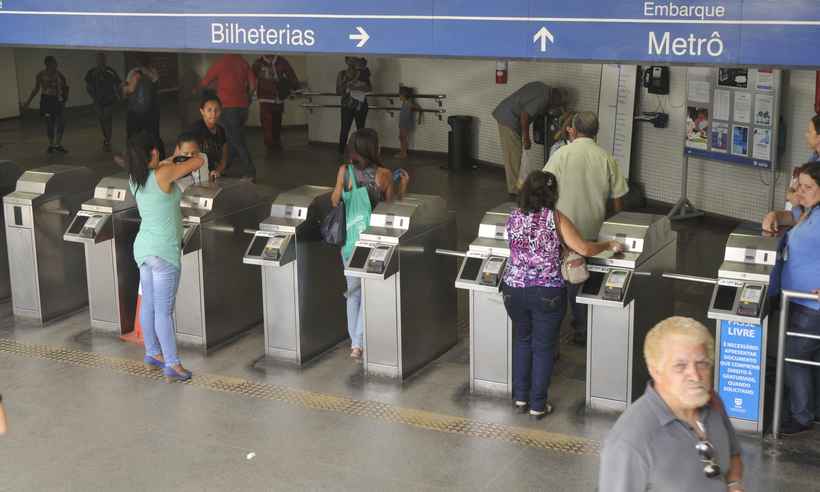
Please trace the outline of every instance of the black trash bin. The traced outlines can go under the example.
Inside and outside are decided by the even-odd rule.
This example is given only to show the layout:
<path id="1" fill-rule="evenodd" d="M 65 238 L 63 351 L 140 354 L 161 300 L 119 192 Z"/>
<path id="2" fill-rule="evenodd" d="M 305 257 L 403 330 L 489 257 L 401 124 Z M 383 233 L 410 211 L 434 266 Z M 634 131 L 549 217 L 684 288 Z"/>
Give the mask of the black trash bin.
<path id="1" fill-rule="evenodd" d="M 459 115 L 454 115 L 447 118 L 450 129 L 448 137 L 448 169 L 452 172 L 466 171 L 475 167 L 472 156 L 473 120 L 473 116 Z"/>

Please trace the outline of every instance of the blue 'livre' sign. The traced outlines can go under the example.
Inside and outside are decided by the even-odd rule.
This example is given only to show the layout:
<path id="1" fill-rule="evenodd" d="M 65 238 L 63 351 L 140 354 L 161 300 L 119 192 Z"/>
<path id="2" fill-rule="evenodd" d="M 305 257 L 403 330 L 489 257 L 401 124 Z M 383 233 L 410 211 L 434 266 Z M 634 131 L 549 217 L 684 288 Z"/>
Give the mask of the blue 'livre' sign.
<path id="1" fill-rule="evenodd" d="M 728 415 L 733 418 L 754 421 L 759 420 L 760 390 L 761 386 L 762 370 L 761 359 L 763 338 L 761 325 L 724 320 L 720 320 L 720 334 L 718 388 L 719 394 L 725 405 Z"/>
<path id="2" fill-rule="evenodd" d="M 820 36 L 820 10 L 816 0 L 604 0 L 572 3 L 559 0 L 431 0 L 408 2 L 384 0 L 300 0 L 233 0 L 229 2 L 205 0 L 1 0 L 0 5 L 0 45 L 61 46 L 183 50 L 385 54 L 431 56 L 457 56 L 617 62 L 645 62 L 787 66 L 817 66 L 815 45 Z"/>

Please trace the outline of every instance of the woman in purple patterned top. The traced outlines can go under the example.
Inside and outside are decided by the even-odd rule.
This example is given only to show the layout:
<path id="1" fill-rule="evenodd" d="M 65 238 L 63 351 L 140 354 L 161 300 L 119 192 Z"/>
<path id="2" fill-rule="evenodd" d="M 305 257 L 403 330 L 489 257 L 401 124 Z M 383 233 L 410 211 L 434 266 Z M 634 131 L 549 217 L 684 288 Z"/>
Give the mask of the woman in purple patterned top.
<path id="1" fill-rule="evenodd" d="M 584 256 L 593 256 L 605 250 L 622 251 L 624 246 L 614 241 L 592 243 L 584 240 L 570 219 L 554 208 L 558 198 L 557 180 L 553 174 L 536 170 L 528 176 L 519 195 L 519 207 L 511 213 L 506 225 L 511 254 L 504 274 L 502 288 L 505 307 L 514 327 L 515 338 L 513 352 L 513 397 L 516 410 L 520 413 L 528 412 L 533 419 L 540 419 L 552 412 L 552 407 L 547 401 L 547 392 L 553 366 L 555 349 L 561 322 L 566 306 L 566 288 L 561 272 L 561 238 L 573 250 Z"/>

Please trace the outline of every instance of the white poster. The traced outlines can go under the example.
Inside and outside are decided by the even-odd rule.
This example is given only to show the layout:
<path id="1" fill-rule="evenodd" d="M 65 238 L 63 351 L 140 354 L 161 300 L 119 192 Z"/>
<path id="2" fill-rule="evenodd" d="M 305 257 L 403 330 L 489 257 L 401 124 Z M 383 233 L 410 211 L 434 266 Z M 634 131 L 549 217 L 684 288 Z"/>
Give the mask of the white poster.
<path id="1" fill-rule="evenodd" d="M 754 128 L 753 149 L 753 158 L 767 161 L 771 160 L 771 140 L 772 132 L 770 129 L 758 128 Z"/>
<path id="2" fill-rule="evenodd" d="M 752 95 L 746 92 L 735 92 L 734 97 L 734 116 L 733 121 L 741 123 L 751 123 Z"/>
<path id="3" fill-rule="evenodd" d="M 753 71 L 757 73 L 756 74 L 755 89 L 763 91 L 772 91 L 774 88 L 774 73 L 772 69 L 760 69 Z"/>
<path id="4" fill-rule="evenodd" d="M 718 120 L 730 120 L 730 108 L 731 92 L 726 90 L 715 90 L 715 100 L 713 114 L 713 119 Z"/>
<path id="5" fill-rule="evenodd" d="M 759 94 L 755 96 L 755 113 L 754 124 L 762 126 L 771 127 L 773 114 L 774 107 L 774 97 L 771 95 Z"/>
<path id="6" fill-rule="evenodd" d="M 688 101 L 707 104 L 710 102 L 710 97 L 711 85 L 709 81 L 695 80 L 690 79 L 688 82 Z"/>

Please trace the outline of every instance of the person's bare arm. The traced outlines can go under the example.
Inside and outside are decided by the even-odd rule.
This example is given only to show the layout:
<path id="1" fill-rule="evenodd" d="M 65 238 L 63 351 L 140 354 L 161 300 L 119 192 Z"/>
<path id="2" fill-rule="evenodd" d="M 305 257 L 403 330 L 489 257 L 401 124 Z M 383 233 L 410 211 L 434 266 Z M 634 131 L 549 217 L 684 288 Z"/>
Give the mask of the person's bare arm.
<path id="1" fill-rule="evenodd" d="M 346 168 L 345 164 L 339 167 L 337 174 L 337 178 L 334 190 L 331 196 L 331 203 L 334 208 L 338 206 L 341 201 L 342 193 L 343 192 L 344 178 Z"/>
<path id="2" fill-rule="evenodd" d="M 781 227 L 789 227 L 795 225 L 795 219 L 791 212 L 787 211 L 772 211 L 765 216 L 762 222 L 762 228 L 764 233 L 771 234 L 776 234 L 781 232 Z"/>
<path id="3" fill-rule="evenodd" d="M 737 484 L 728 486 L 727 489 L 730 492 L 743 492 L 744 489 L 742 485 L 743 471 L 743 464 L 741 455 L 736 455 L 731 457 L 729 469 L 726 476 L 728 484 Z"/>
<path id="4" fill-rule="evenodd" d="M 519 121 L 521 130 L 521 134 L 523 139 L 523 145 L 524 149 L 530 149 L 532 144 L 530 138 L 529 131 L 530 119 L 530 115 L 525 111 L 520 114 Z"/>
<path id="5" fill-rule="evenodd" d="M 0 435 L 4 435 L 7 431 L 7 425 L 5 411 L 2 403 L 0 403 Z"/>
<path id="6" fill-rule="evenodd" d="M 135 92 L 138 83 L 142 74 L 138 71 L 134 71 L 128 79 L 123 83 L 122 88 L 123 96 L 126 97 Z"/>
<path id="7" fill-rule="evenodd" d="M 624 248 L 622 244 L 616 241 L 593 242 L 589 242 L 583 239 L 576 227 L 570 219 L 558 210 L 559 222 L 559 229 L 563 240 L 568 247 L 579 254 L 585 257 L 589 257 L 594 256 L 604 251 L 609 250 L 616 252 L 623 251 Z"/>
<path id="8" fill-rule="evenodd" d="M 214 170 L 210 174 L 211 179 L 219 178 L 224 172 L 227 167 L 229 156 L 229 148 L 227 143 L 225 143 L 222 148 L 222 155 Z"/>
<path id="9" fill-rule="evenodd" d="M 160 189 L 167 193 L 171 191 L 171 187 L 173 182 L 197 170 L 204 165 L 205 161 L 201 156 L 196 155 L 181 163 L 175 164 L 171 159 L 161 162 L 155 171 L 155 176 Z"/>
<path id="10" fill-rule="evenodd" d="M 618 213 L 624 209 L 624 202 L 623 197 L 618 197 L 620 198 L 614 198 L 612 201 L 613 209 L 614 213 Z"/>
<path id="11" fill-rule="evenodd" d="M 39 75 L 35 77 L 35 84 L 33 89 L 30 95 L 22 106 L 24 109 L 28 107 L 33 99 L 41 89 L 41 84 Z"/>
<path id="12" fill-rule="evenodd" d="M 396 192 L 392 178 L 392 173 L 389 169 L 382 167 L 377 169 L 376 180 L 377 185 L 384 193 L 386 201 L 391 201 L 395 199 Z"/>

